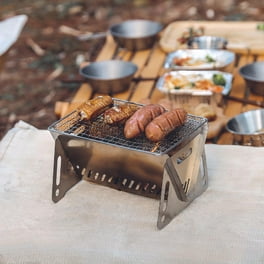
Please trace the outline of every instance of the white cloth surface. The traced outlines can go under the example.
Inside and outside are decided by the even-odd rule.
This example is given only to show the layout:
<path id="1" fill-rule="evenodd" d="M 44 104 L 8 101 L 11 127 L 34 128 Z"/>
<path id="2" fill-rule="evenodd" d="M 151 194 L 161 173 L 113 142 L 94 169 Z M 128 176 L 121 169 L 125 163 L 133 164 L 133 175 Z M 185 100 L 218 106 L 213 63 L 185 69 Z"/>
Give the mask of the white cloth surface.
<path id="1" fill-rule="evenodd" d="M 0 264 L 15 263 L 133 263 L 226 264 L 251 264 L 264 263 L 264 148 L 237 146 L 205 145 L 209 178 L 209 185 L 207 190 L 195 200 L 167 226 L 159 231 L 156 226 L 159 201 L 119 191 L 106 187 L 82 181 L 73 187 L 62 200 L 55 204 L 51 199 L 54 146 L 54 141 L 47 130 L 39 130 L 21 121 L 7 133 L 0 143 Z"/>
<path id="2" fill-rule="evenodd" d="M 28 19 L 27 15 L 18 15 L 4 20 L 0 22 L 0 55 L 4 54 L 17 40 L 24 26 Z"/>

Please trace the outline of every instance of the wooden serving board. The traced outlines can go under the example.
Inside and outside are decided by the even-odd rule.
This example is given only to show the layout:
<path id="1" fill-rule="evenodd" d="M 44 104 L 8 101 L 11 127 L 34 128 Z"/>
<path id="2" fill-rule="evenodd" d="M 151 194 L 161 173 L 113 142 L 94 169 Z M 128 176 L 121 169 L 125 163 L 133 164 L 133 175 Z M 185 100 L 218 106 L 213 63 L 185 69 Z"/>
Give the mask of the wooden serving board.
<path id="1" fill-rule="evenodd" d="M 242 22 L 232 21 L 228 22 L 220 21 L 176 21 L 168 25 L 165 29 L 159 43 L 163 51 L 167 52 L 171 52 L 176 50 L 180 48 L 187 48 L 186 44 L 181 45 L 178 40 L 186 30 L 190 28 L 197 29 L 200 27 L 204 27 L 204 35 L 214 36 L 218 36 L 226 38 L 228 42 L 227 49 L 231 50 L 238 53 L 248 54 L 246 53 L 261 55 L 259 54 L 264 54 L 264 31 L 257 30 L 257 25 L 261 22 Z"/>

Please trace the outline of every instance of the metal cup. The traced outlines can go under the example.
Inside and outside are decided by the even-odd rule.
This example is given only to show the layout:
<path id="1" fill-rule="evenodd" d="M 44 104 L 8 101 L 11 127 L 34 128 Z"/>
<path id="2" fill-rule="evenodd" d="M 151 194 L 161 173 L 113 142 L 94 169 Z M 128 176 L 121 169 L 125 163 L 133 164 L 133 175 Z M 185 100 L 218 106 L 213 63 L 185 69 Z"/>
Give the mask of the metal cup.
<path id="1" fill-rule="evenodd" d="M 190 48 L 207 49 L 225 49 L 227 45 L 227 41 L 225 38 L 214 36 L 201 36 L 199 37 L 195 37 L 190 41 L 189 46 Z"/>

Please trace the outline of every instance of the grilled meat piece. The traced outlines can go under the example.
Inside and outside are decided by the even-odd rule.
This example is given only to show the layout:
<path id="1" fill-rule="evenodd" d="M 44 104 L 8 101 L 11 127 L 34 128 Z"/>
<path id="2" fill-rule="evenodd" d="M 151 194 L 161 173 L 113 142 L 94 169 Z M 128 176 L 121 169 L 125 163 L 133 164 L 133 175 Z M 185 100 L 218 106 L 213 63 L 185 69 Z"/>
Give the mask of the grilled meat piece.
<path id="1" fill-rule="evenodd" d="M 108 96 L 99 96 L 93 99 L 91 99 L 82 104 L 78 109 L 77 109 L 82 120 L 91 120 L 96 118 L 97 117 L 112 106 L 113 104 L 113 100 L 110 96 L 106 95 Z"/>
<path id="2" fill-rule="evenodd" d="M 104 121 L 108 124 L 122 124 L 136 112 L 139 108 L 139 106 L 133 104 L 129 104 L 127 103 L 125 104 L 117 105 L 105 111 L 104 116 Z"/>
<path id="3" fill-rule="evenodd" d="M 187 113 L 184 109 L 180 108 L 176 108 L 171 111 L 166 112 L 161 115 L 160 115 L 154 119 L 146 126 L 145 133 L 146 136 L 150 141 L 157 142 L 161 140 L 166 137 L 169 133 L 178 127 L 184 124 L 187 118 Z"/>
<path id="4" fill-rule="evenodd" d="M 126 122 L 124 128 L 124 134 L 126 138 L 130 139 L 136 137 L 141 133 L 144 132 L 146 125 L 153 120 L 153 119 L 166 111 L 164 107 L 158 104 L 150 104 L 142 107 L 133 114 Z"/>

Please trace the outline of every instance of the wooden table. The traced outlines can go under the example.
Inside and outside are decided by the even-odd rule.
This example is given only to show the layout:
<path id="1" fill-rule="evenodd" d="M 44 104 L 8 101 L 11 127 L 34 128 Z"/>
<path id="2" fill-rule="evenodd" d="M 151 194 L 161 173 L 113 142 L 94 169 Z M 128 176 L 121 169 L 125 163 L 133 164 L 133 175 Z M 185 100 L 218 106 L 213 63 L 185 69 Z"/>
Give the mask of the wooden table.
<path id="1" fill-rule="evenodd" d="M 236 60 L 230 70 L 233 75 L 233 83 L 230 95 L 232 97 L 238 98 L 238 100 L 225 100 L 223 107 L 224 111 L 223 120 L 218 135 L 207 141 L 219 144 L 232 144 L 233 137 L 229 132 L 225 131 L 223 124 L 230 118 L 245 111 L 261 108 L 262 107 L 249 103 L 240 102 L 239 99 L 246 99 L 252 101 L 264 102 L 264 97 L 248 93 L 243 79 L 238 73 L 238 69 L 245 64 L 257 61 L 264 60 L 264 48 L 262 38 L 264 39 L 264 32 L 257 32 L 256 35 L 252 35 L 248 36 L 249 32 L 255 29 L 257 22 L 193 22 L 187 21 L 185 22 L 175 22 L 169 25 L 163 32 L 160 40 L 152 49 L 148 50 L 133 52 L 118 48 L 112 37 L 108 35 L 104 46 L 98 56 L 96 60 L 99 61 L 111 59 L 119 59 L 133 62 L 139 67 L 135 77 L 146 79 L 139 81 L 133 81 L 127 91 L 112 95 L 116 98 L 137 102 L 143 102 L 148 98 L 148 102 L 155 103 L 165 97 L 155 86 L 156 80 L 163 72 L 163 64 L 168 51 L 162 45 L 166 38 L 177 38 L 170 32 L 175 28 L 175 32 L 178 34 L 188 27 L 193 26 L 197 27 L 201 25 L 205 27 L 205 33 L 208 26 L 208 32 L 213 29 L 214 34 L 223 36 L 227 38 L 232 38 L 232 30 L 235 30 L 236 41 L 241 35 L 241 41 L 242 45 L 232 45 L 228 48 L 232 50 L 236 53 Z M 89 84 L 83 83 L 75 94 L 70 102 L 57 102 L 55 106 L 55 112 L 60 118 L 69 113 L 86 100 L 98 95 L 93 92 Z M 254 43 L 252 40 L 254 37 Z"/>

